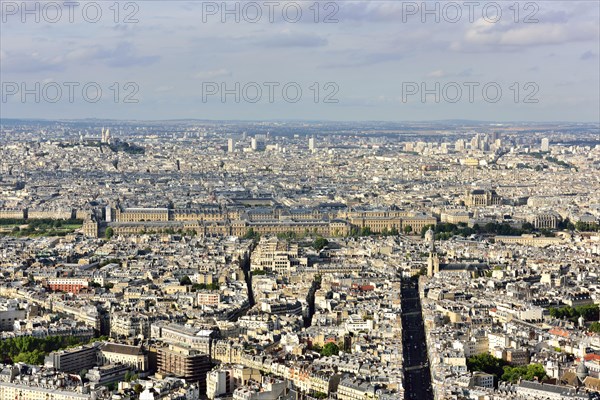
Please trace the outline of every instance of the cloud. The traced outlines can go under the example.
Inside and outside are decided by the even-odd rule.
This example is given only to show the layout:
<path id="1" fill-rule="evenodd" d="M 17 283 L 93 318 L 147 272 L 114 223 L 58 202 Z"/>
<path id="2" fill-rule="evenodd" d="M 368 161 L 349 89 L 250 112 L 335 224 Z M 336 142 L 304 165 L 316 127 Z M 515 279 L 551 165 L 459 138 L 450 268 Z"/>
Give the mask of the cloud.
<path id="1" fill-rule="evenodd" d="M 598 56 L 598 54 L 593 52 L 590 50 L 589 50 L 585 52 L 580 56 L 580 59 L 585 61 L 590 60 L 596 59 Z"/>
<path id="2" fill-rule="evenodd" d="M 400 7 L 401 2 L 396 3 L 394 2 L 350 2 L 342 2 L 339 8 L 339 21 L 346 21 L 350 20 L 354 21 L 375 22 L 397 22 L 401 23 L 403 20 L 403 14 L 401 6 Z"/>
<path id="3" fill-rule="evenodd" d="M 318 35 L 310 33 L 296 33 L 289 30 L 283 30 L 279 34 L 252 40 L 256 45 L 267 47 L 322 47 L 327 45 L 328 43 L 327 39 Z"/>
<path id="4" fill-rule="evenodd" d="M 194 74 L 193 73 L 193 78 L 198 79 L 212 79 L 226 77 L 231 77 L 232 73 L 229 71 L 225 69 L 221 68 L 222 69 L 204 71 L 200 71 Z"/>
<path id="5" fill-rule="evenodd" d="M 119 42 L 113 48 L 100 45 L 83 46 L 70 51 L 63 57 L 66 64 L 71 63 L 93 64 L 102 63 L 110 67 L 119 68 L 123 68 L 139 66 L 147 66 L 155 63 L 160 60 L 161 56 L 155 55 L 144 56 L 139 55 L 134 45 L 130 42 Z"/>
<path id="6" fill-rule="evenodd" d="M 438 78 L 445 77 L 446 75 L 446 73 L 442 70 L 436 70 L 427 74 L 427 77 L 434 78 Z"/>
<path id="7" fill-rule="evenodd" d="M 164 86 L 160 86 L 154 89 L 155 92 L 160 93 L 164 93 L 171 92 L 174 88 L 173 86 L 169 85 L 162 85 Z"/>
<path id="8" fill-rule="evenodd" d="M 547 45 L 559 45 L 573 42 L 590 41 L 597 40 L 600 31 L 597 24 L 591 23 L 581 23 L 576 26 L 558 23 L 542 23 L 517 25 L 513 24 L 508 25 L 496 24 L 486 21 L 482 18 L 468 27 L 461 41 L 454 41 L 451 45 L 451 50 L 464 51 L 470 51 L 515 50 L 520 48 L 535 47 Z"/>
<path id="9" fill-rule="evenodd" d="M 345 56 L 345 60 L 322 64 L 320 68 L 349 68 L 360 67 L 384 63 L 399 61 L 405 57 L 399 52 L 392 51 L 388 52 L 381 52 L 363 53 L 351 52 Z"/>
<path id="10" fill-rule="evenodd" d="M 102 61 L 111 67 L 120 68 L 124 68 L 136 66 L 147 66 L 157 62 L 161 57 L 156 55 L 150 56 L 141 56 L 136 54 L 136 50 L 131 42 L 120 42 L 113 48 L 105 48 L 99 47 L 92 57 L 97 60 Z"/>
<path id="11" fill-rule="evenodd" d="M 578 85 L 584 84 L 588 81 L 582 80 L 578 80 L 570 79 L 568 80 L 561 80 L 554 83 L 555 88 L 556 87 L 568 87 L 572 89 L 573 88 Z"/>
<path id="12" fill-rule="evenodd" d="M 115 24 L 112 28 L 113 31 L 124 32 L 130 32 L 132 29 L 130 25 L 126 24 Z"/>
<path id="13" fill-rule="evenodd" d="M 20 52 L 2 51 L 0 59 L 0 65 L 3 72 L 29 73 L 58 72 L 65 71 L 64 58 L 60 56 L 54 56 L 50 57 L 42 55 L 38 51 L 28 52 Z"/>
<path id="14" fill-rule="evenodd" d="M 545 23 L 567 23 L 572 16 L 564 10 L 550 10 L 544 11 L 535 14 L 530 17 L 536 19 Z M 525 18 L 534 10 L 529 7 L 522 17 Z"/>
<path id="15" fill-rule="evenodd" d="M 453 26 L 456 16 L 456 8 L 460 11 L 458 22 L 469 22 L 470 7 L 460 2 L 454 2 L 455 5 L 447 9 L 443 2 L 432 2 L 428 4 L 422 2 L 380 1 L 375 2 L 363 1 L 343 1 L 339 6 L 338 18 L 341 22 L 346 21 L 389 23 L 425 23 L 430 26 L 437 24 L 436 17 L 441 24 Z M 553 5 L 554 9 L 548 9 L 546 5 L 535 9 L 531 6 L 520 5 L 519 14 L 519 22 L 536 20 L 546 23 L 566 23 L 573 18 L 585 13 L 590 8 L 584 3 L 569 2 L 562 4 L 557 1 Z M 515 4 L 506 2 L 506 4 L 501 4 L 502 20 L 512 20 L 515 16 Z M 483 16 L 482 5 L 476 4 L 472 12 L 474 17 Z M 492 8 L 490 9 L 490 18 L 493 14 Z M 437 9 L 436 12 L 425 13 L 427 11 L 433 11 Z"/>
<path id="16" fill-rule="evenodd" d="M 468 68 L 461 71 L 454 73 L 445 72 L 444 70 L 440 69 L 432 71 L 425 76 L 428 78 L 463 78 L 475 76 L 473 72 L 472 68 Z"/>

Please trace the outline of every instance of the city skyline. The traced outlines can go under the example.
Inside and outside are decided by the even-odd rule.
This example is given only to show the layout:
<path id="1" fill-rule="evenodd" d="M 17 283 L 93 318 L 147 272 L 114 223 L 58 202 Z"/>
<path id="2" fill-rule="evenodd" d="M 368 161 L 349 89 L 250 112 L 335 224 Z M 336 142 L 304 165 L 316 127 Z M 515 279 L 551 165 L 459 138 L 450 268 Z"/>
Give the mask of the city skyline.
<path id="1" fill-rule="evenodd" d="M 600 377 L 600 233 L 600 149 L 597 124 L 574 123 L 512 124 L 452 122 L 419 123 L 349 122 L 130 121 L 82 120 L 73 121 L 9 120 L 0 125 L 0 360 L 0 398 L 38 397 L 51 389 L 56 400 L 109 400 L 116 395 L 129 400 L 149 400 L 157 393 L 193 400 L 271 400 L 281 397 L 314 400 L 423 400 L 487 396 L 502 400 L 531 400 L 559 392 L 564 400 L 597 400 Z"/>

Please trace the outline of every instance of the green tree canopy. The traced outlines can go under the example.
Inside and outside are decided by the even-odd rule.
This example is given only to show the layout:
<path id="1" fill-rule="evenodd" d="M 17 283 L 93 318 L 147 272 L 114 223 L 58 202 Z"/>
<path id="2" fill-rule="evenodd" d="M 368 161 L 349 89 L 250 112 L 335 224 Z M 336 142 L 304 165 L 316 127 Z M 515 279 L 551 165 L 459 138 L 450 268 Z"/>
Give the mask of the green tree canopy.
<path id="1" fill-rule="evenodd" d="M 599 333 L 600 333 L 600 322 L 594 322 L 590 325 L 589 330 L 590 332 Z"/>
<path id="2" fill-rule="evenodd" d="M 504 372 L 501 377 L 501 380 L 508 381 L 512 383 L 516 383 L 520 379 L 528 380 L 530 381 L 536 378 L 540 381 L 546 376 L 546 372 L 541 364 L 531 364 L 526 366 L 514 366 L 516 367 L 506 366 L 504 368 Z"/>
<path id="3" fill-rule="evenodd" d="M 551 316 L 555 318 L 562 319 L 567 319 L 575 321 L 581 316 L 587 321 L 597 321 L 599 318 L 600 307 L 596 304 L 591 304 L 582 306 L 574 307 L 567 306 L 559 308 L 550 307 L 549 311 Z"/>
<path id="4" fill-rule="evenodd" d="M 321 351 L 321 355 L 324 356 L 338 355 L 339 353 L 339 346 L 332 342 L 328 342 L 330 343 L 325 344 Z"/>
<path id="5" fill-rule="evenodd" d="M 6 362 L 10 363 L 23 362 L 29 364 L 38 365 L 44 363 L 44 357 L 49 353 L 53 351 L 84 343 L 82 339 L 71 336 L 60 337 L 58 336 L 52 336 L 44 338 L 37 338 L 30 336 L 19 336 L 21 337 L 8 338 L 0 341 L 0 362 Z"/>
<path id="6" fill-rule="evenodd" d="M 220 286 L 219 283 L 203 284 L 205 283 L 193 283 L 191 291 L 195 292 L 199 290 L 219 290 Z"/>
<path id="7" fill-rule="evenodd" d="M 243 239 L 256 239 L 256 240 L 260 239 L 260 234 L 256 232 L 255 232 L 253 228 L 249 228 L 246 233 L 243 237 Z"/>
<path id="8" fill-rule="evenodd" d="M 360 236 L 370 236 L 372 233 L 371 228 L 369 227 L 363 227 L 360 232 Z"/>
<path id="9" fill-rule="evenodd" d="M 480 371 L 491 374 L 495 375 L 497 378 L 501 377 L 504 373 L 503 367 L 507 364 L 504 360 L 495 357 L 488 353 L 481 353 L 483 354 L 476 355 L 467 359 L 467 367 L 469 371 Z"/>
<path id="10" fill-rule="evenodd" d="M 321 250 L 329 244 L 328 240 L 321 236 L 319 236 L 314 240 L 312 245 L 315 250 L 319 251 Z"/>

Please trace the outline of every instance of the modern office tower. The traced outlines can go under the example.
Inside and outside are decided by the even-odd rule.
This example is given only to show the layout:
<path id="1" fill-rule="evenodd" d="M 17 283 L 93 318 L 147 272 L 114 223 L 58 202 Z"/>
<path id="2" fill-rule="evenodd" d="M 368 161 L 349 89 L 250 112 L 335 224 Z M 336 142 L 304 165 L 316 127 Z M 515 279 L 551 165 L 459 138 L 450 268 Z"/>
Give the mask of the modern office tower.
<path id="1" fill-rule="evenodd" d="M 479 134 L 477 134 L 472 138 L 471 143 L 471 149 L 480 149 L 481 143 L 481 138 Z"/>
<path id="2" fill-rule="evenodd" d="M 550 150 L 549 147 L 550 143 L 548 138 L 542 138 L 541 143 L 541 151 L 546 152 L 547 152 Z"/>
<path id="3" fill-rule="evenodd" d="M 111 140 L 110 131 L 109 127 L 105 130 L 106 129 L 102 128 L 101 139 L 101 143 L 107 143 L 109 144 Z"/>
<path id="4" fill-rule="evenodd" d="M 231 138 L 229 138 L 228 141 L 228 151 L 229 153 L 233 153 L 234 152 L 234 148 L 235 144 L 233 139 Z"/>
<path id="5" fill-rule="evenodd" d="M 465 143 L 464 139 L 458 139 L 455 144 L 455 150 L 458 151 L 463 151 L 465 148 Z"/>
<path id="6" fill-rule="evenodd" d="M 254 151 L 264 151 L 266 148 L 265 135 L 257 135 L 251 139 L 251 149 Z"/>
<path id="7" fill-rule="evenodd" d="M 310 151 L 313 152 L 314 152 L 316 148 L 315 145 L 315 137 L 313 136 L 309 138 L 308 145 Z"/>
<path id="8" fill-rule="evenodd" d="M 102 138 L 101 142 L 104 143 L 110 144 L 111 142 L 111 137 L 110 130 L 108 127 L 105 132 L 103 128 Z"/>
<path id="9" fill-rule="evenodd" d="M 111 206 L 109 205 L 108 204 L 105 208 L 105 221 L 108 222 L 113 222 L 113 210 Z"/>

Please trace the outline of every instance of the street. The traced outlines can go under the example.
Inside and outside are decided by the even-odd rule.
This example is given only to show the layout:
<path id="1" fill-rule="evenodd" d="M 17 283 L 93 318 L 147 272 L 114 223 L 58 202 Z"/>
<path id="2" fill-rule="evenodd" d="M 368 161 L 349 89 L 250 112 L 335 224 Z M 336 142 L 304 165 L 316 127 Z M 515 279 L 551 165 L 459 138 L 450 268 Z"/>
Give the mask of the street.
<path id="1" fill-rule="evenodd" d="M 433 400 L 433 396 L 429 366 L 427 355 L 426 341 L 421 310 L 421 305 L 419 296 L 417 283 L 411 280 L 404 280 L 402 284 L 402 306 L 403 344 L 405 379 L 405 399 Z"/>

